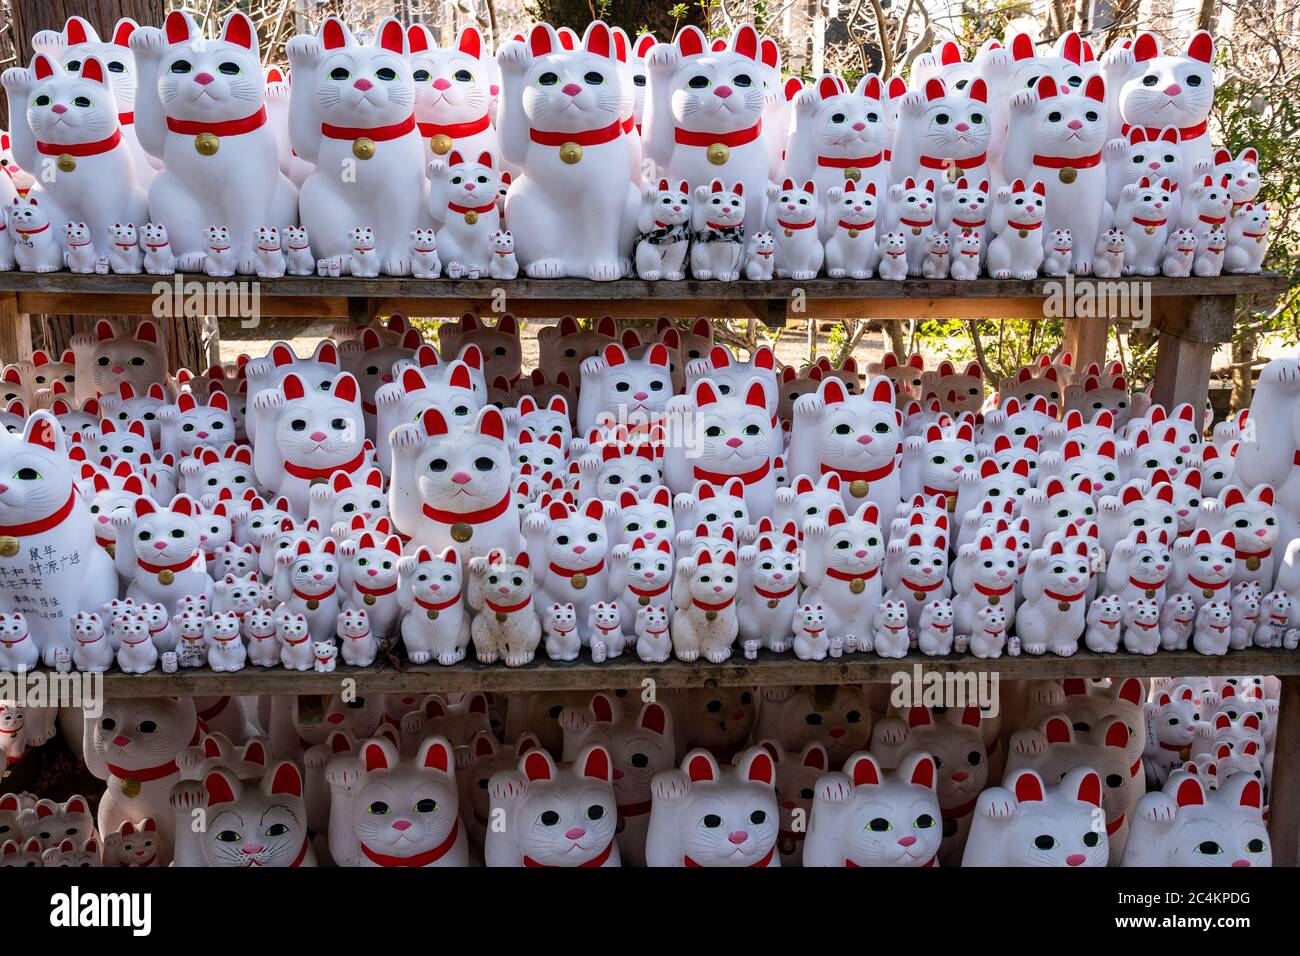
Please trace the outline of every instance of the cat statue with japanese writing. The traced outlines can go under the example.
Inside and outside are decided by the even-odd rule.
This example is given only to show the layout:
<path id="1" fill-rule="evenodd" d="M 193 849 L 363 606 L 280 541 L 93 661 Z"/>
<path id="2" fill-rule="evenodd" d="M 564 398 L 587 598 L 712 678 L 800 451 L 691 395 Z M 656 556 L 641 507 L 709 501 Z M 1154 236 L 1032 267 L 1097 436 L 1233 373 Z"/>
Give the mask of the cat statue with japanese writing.
<path id="1" fill-rule="evenodd" d="M 423 140 L 416 126 L 416 94 L 406 34 L 400 22 L 390 17 L 379 23 L 369 44 L 362 45 L 338 17 L 328 17 L 317 35 L 298 34 L 285 47 L 294 80 L 290 88 L 289 137 L 295 153 L 317 167 L 302 184 L 300 206 L 313 253 L 318 260 L 347 256 L 347 232 L 361 222 L 375 228 L 375 256 L 384 275 L 408 275 L 410 232 L 430 226 Z"/>
<path id="2" fill-rule="evenodd" d="M 503 85 L 497 122 L 503 159 L 520 168 L 506 196 L 506 214 L 516 238 L 516 256 L 525 273 L 532 278 L 576 277 L 597 280 L 615 280 L 629 272 L 641 195 L 628 176 L 628 156 L 622 123 L 624 71 L 618 65 L 615 33 L 602 21 L 590 23 L 580 46 L 566 47 L 550 24 L 535 24 L 527 39 L 507 41 L 498 53 Z"/>
<path id="3" fill-rule="evenodd" d="M 274 131 L 267 123 L 257 30 L 246 15 L 238 10 L 225 17 L 218 39 L 205 39 L 190 14 L 172 10 L 162 28 L 140 27 L 130 37 L 139 79 L 135 106 L 136 132 L 144 150 L 164 164 L 149 186 L 150 218 L 166 226 L 181 271 L 197 271 L 204 262 L 205 230 L 215 222 L 229 227 L 238 272 L 253 273 L 255 228 L 265 221 L 277 226 L 297 224 L 297 195 L 292 183 L 280 172 Z"/>
<path id="4" fill-rule="evenodd" d="M 268 768 L 260 780 L 242 780 L 226 766 L 212 766 L 200 780 L 186 780 L 173 787 L 169 798 L 175 814 L 176 847 L 174 865 L 180 867 L 315 867 L 316 856 L 308 830 L 302 771 L 295 762 L 284 760 Z M 206 826 L 198 829 L 191 824 L 194 812 L 203 809 Z"/>

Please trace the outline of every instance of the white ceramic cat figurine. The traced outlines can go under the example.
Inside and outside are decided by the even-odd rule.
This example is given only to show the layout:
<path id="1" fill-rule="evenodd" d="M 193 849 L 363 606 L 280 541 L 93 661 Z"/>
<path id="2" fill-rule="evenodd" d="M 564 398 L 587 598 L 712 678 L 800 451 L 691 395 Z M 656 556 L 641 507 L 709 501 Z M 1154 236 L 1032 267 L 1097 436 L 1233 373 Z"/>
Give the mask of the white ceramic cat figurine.
<path id="1" fill-rule="evenodd" d="M 255 273 L 258 277 L 269 278 L 282 277 L 285 273 L 285 259 L 278 228 L 271 226 L 258 226 L 255 231 L 254 243 Z"/>
<path id="2" fill-rule="evenodd" d="M 823 660 L 829 654 L 834 657 L 842 653 L 843 642 L 842 638 L 831 639 L 827 634 L 825 607 L 819 604 L 804 604 L 796 611 L 793 622 L 794 628 L 793 651 L 800 660 Z"/>
<path id="3" fill-rule="evenodd" d="M 534 26 L 526 42 L 511 40 L 498 53 L 503 85 L 498 120 L 503 160 L 520 168 L 506 197 L 506 215 L 517 235 L 516 258 L 531 278 L 576 277 L 599 280 L 617 280 L 629 270 L 641 196 L 628 177 L 628 156 L 621 116 L 623 107 L 622 72 L 618 66 L 614 33 L 601 20 L 589 24 L 580 48 L 567 49 L 549 23 Z M 674 181 L 691 177 L 673 174 Z"/>
<path id="4" fill-rule="evenodd" d="M 481 33 L 474 25 L 462 27 L 452 43 L 441 49 L 427 26 L 413 23 L 407 30 L 416 95 L 415 112 L 417 126 L 424 141 L 424 164 L 457 148 L 463 154 L 477 154 L 483 151 L 499 154 L 497 134 L 493 122 L 498 91 L 494 77 L 496 70 Z"/>
<path id="5" fill-rule="evenodd" d="M 775 184 L 768 185 L 768 217 L 767 226 L 773 233 L 775 244 L 774 266 L 776 277 L 800 280 L 815 278 L 820 271 L 824 260 L 825 251 L 818 230 L 818 218 L 820 203 L 815 183 L 808 181 L 799 186 L 787 178 L 779 187 Z"/>
<path id="6" fill-rule="evenodd" d="M 1084 542 L 1065 546 L 1059 540 L 1046 547 L 1036 549 L 1030 557 L 1024 581 L 1024 600 L 1016 614 L 1016 633 L 1026 654 L 1042 654 L 1048 649 L 1061 656 L 1072 655 L 1085 631 L 1087 601 L 1081 600 L 1085 595 L 1091 576 L 1089 546 Z"/>
<path id="7" fill-rule="evenodd" d="M 534 580 L 528 552 L 521 552 L 512 559 L 494 549 L 486 556 L 473 558 L 469 561 L 470 583 L 468 598 L 470 607 L 476 612 L 471 622 L 471 634 L 479 662 L 486 664 L 502 659 L 507 666 L 521 666 L 531 661 L 541 638 L 541 626 L 533 602 Z"/>
<path id="8" fill-rule="evenodd" d="M 702 655 L 712 663 L 720 663 L 730 657 L 733 644 L 738 634 L 739 626 L 735 603 L 738 587 L 735 552 L 730 550 L 716 557 L 706 548 L 692 557 L 679 557 L 673 588 L 673 602 L 676 609 L 670 625 L 674 652 L 680 661 L 694 661 Z"/>
<path id="9" fill-rule="evenodd" d="M 1145 176 L 1121 188 L 1119 204 L 1115 210 L 1115 225 L 1123 229 L 1127 242 L 1124 260 L 1126 273 L 1147 276 L 1159 275 L 1167 243 L 1176 221 L 1172 225 L 1169 218 L 1174 214 L 1172 184 L 1166 179 L 1152 179 Z"/>
<path id="10" fill-rule="evenodd" d="M 1259 272 L 1268 247 L 1267 236 L 1270 220 L 1267 203 L 1248 202 L 1234 210 L 1228 228 L 1228 242 L 1224 260 L 1224 270 L 1230 273 L 1252 273 Z"/>
<path id="11" fill-rule="evenodd" d="M 90 673 L 103 672 L 113 663 L 114 658 L 112 645 L 98 614 L 81 611 L 76 613 L 73 622 L 73 661 L 77 670 Z"/>
<path id="12" fill-rule="evenodd" d="M 308 622 L 305 613 L 280 615 L 276 617 L 276 632 L 281 644 L 280 651 L 280 661 L 286 669 L 301 671 L 313 669 L 315 659 Z"/>
<path id="13" fill-rule="evenodd" d="M 491 153 L 484 152 L 474 159 L 453 149 L 444 161 L 436 159 L 429 164 L 431 212 L 440 223 L 437 229 L 437 247 L 445 270 L 450 278 L 488 275 L 496 257 L 493 252 L 493 236 L 501 230 L 501 217 L 496 205 L 496 193 L 501 178 L 496 160 Z"/>
<path id="14" fill-rule="evenodd" d="M 230 612 L 222 614 L 216 614 L 209 618 L 205 624 L 205 639 L 208 650 L 207 658 L 209 667 L 215 672 L 231 672 L 241 670 L 246 663 L 246 651 L 241 638 L 240 620 L 236 613 Z"/>
<path id="15" fill-rule="evenodd" d="M 876 238 L 877 206 L 877 194 L 875 182 L 869 183 L 860 191 L 855 180 L 846 179 L 843 184 L 830 187 L 826 194 L 827 215 L 831 232 L 825 240 L 825 261 L 828 277 L 841 278 L 846 276 L 857 279 L 870 278 L 877 266 L 879 255 Z"/>
<path id="16" fill-rule="evenodd" d="M 775 239 L 771 231 L 762 231 L 752 235 L 746 258 L 745 277 L 752 281 L 767 281 L 772 279 L 774 274 Z M 871 249 L 874 253 L 874 241 Z"/>
<path id="17" fill-rule="evenodd" d="M 745 263 L 745 222 L 747 205 L 743 182 L 727 187 L 722 180 L 714 178 L 709 184 L 696 186 L 692 209 L 692 239 L 689 252 L 691 275 L 697 279 L 716 279 L 720 281 L 734 281 L 739 277 L 741 265 Z"/>
<path id="18" fill-rule="evenodd" d="M 1210 277 L 1221 275 L 1227 242 L 1227 231 L 1221 227 L 1216 227 L 1205 233 L 1198 242 L 1192 271 L 1195 276 Z"/>
<path id="19" fill-rule="evenodd" d="M 338 584 L 340 575 L 340 563 L 334 538 L 325 538 L 319 541 L 299 540 L 296 547 L 283 549 L 276 556 L 276 570 L 273 582 L 275 596 L 278 601 L 277 616 L 305 615 L 313 642 L 331 639 L 335 635 L 339 606 Z"/>
<path id="20" fill-rule="evenodd" d="M 672 654 L 672 644 L 669 625 L 669 604 L 652 604 L 640 608 L 635 615 L 636 650 L 638 657 L 643 661 L 654 663 L 665 663 Z"/>
<path id="21" fill-rule="evenodd" d="M 1097 653 L 1115 653 L 1121 641 L 1124 612 L 1120 596 L 1102 594 L 1098 596 L 1088 607 L 1086 619 L 1085 642 L 1088 649 Z"/>
<path id="22" fill-rule="evenodd" d="M 889 192 L 889 208 L 895 229 L 904 235 L 907 248 L 907 274 L 914 277 L 921 275 L 921 266 L 929 234 L 934 229 L 937 211 L 935 184 L 934 179 L 916 180 L 909 176 L 901 182 L 891 186 Z"/>
<path id="23" fill-rule="evenodd" d="M 1010 185 L 997 189 L 994 213 L 994 235 L 987 250 L 987 269 L 990 276 L 996 278 L 1036 278 L 1045 250 L 1040 233 L 1046 213 L 1046 188 L 1041 181 L 1026 182 L 1016 178 Z"/>
<path id="24" fill-rule="evenodd" d="M 1045 236 L 1045 250 L 1042 270 L 1045 275 L 1055 277 L 1062 277 L 1069 273 L 1073 255 L 1073 240 L 1070 231 L 1064 228 L 1058 228 L 1053 230 Z"/>
<path id="25" fill-rule="evenodd" d="M 442 264 L 438 253 L 435 230 L 416 228 L 411 231 L 410 238 L 409 256 L 411 265 L 411 273 L 414 278 L 439 278 L 442 270 Z"/>
<path id="26" fill-rule="evenodd" d="M 951 599 L 947 598 L 938 598 L 927 602 L 921 612 L 917 629 L 918 633 L 918 647 L 925 655 L 946 655 L 953 650 L 955 613 Z"/>
<path id="27" fill-rule="evenodd" d="M 978 77 L 960 88 L 948 89 L 943 79 L 933 78 L 926 80 L 923 86 L 903 96 L 894 135 L 890 177 L 896 183 L 916 174 L 930 176 L 944 174 L 952 177 L 965 176 L 976 182 L 989 178 L 987 155 L 992 128 L 988 106 L 988 89 L 985 80 Z"/>
<path id="28" fill-rule="evenodd" d="M 169 799 L 175 814 L 176 851 L 175 866 L 244 867 L 314 867 L 317 861 L 307 827 L 303 776 L 295 762 L 285 760 L 268 767 L 260 780 L 242 780 L 226 766 L 210 767 L 201 780 L 187 780 L 173 786 Z M 199 829 L 191 826 L 195 811 L 202 811 L 210 825 Z"/>
<path id="29" fill-rule="evenodd" d="M 288 41 L 286 52 L 295 80 L 291 87 L 289 133 L 294 152 L 317 167 L 301 186 L 301 210 L 315 260 L 347 256 L 346 231 L 363 222 L 375 227 L 376 256 L 385 275 L 406 275 L 410 270 L 408 247 L 411 230 L 430 226 L 423 147 L 414 112 L 416 96 L 406 35 L 400 22 L 389 17 L 377 25 L 371 44 L 362 46 L 339 18 L 327 17 L 316 36 L 301 34 Z"/>
<path id="30" fill-rule="evenodd" d="M 51 227 L 51 219 L 45 208 L 39 204 L 38 196 L 29 194 L 24 200 L 14 196 L 12 207 L 8 211 L 9 228 L 13 235 L 13 254 L 18 269 L 28 272 L 51 272 L 63 269 L 63 250 L 59 239 Z"/>
<path id="31" fill-rule="evenodd" d="M 141 227 L 140 241 L 143 252 L 143 266 L 146 273 L 153 275 L 171 275 L 175 273 L 177 260 L 164 223 L 145 222 Z"/>
<path id="32" fill-rule="evenodd" d="M 895 281 L 907 278 L 907 252 L 908 244 L 905 232 L 899 231 L 891 231 L 883 234 L 878 244 L 878 269 L 880 278 Z"/>
<path id="33" fill-rule="evenodd" d="M 1154 654 L 1160 647 L 1161 634 L 1160 629 L 1161 604 L 1154 599 L 1138 598 L 1127 602 L 1124 613 L 1123 645 L 1125 650 L 1133 654 Z"/>
<path id="34" fill-rule="evenodd" d="M 241 273 L 252 273 L 254 228 L 262 221 L 284 226 L 296 223 L 296 189 L 279 170 L 274 131 L 268 126 L 256 28 L 244 13 L 236 11 L 225 18 L 218 39 L 205 39 L 188 13 L 172 10 L 161 29 L 141 27 L 130 36 L 140 80 L 135 104 L 136 130 L 143 148 L 165 166 L 148 187 L 152 219 L 165 224 L 182 271 L 196 271 L 204 260 L 204 230 L 215 222 L 231 228 L 234 258 Z"/>
<path id="35" fill-rule="evenodd" d="M 871 650 L 871 622 L 883 591 L 879 575 L 884 556 L 884 538 L 878 523 L 879 511 L 874 503 L 863 503 L 851 517 L 840 508 L 832 508 L 826 518 L 807 521 L 804 526 L 805 564 L 802 577 L 805 589 L 801 599 L 808 603 L 822 603 L 826 610 L 829 635 L 832 639 L 841 638 L 847 650 Z"/>
<path id="36" fill-rule="evenodd" d="M 1048 785 L 1034 769 L 1023 769 L 1010 773 L 1002 786 L 989 788 L 980 795 L 961 866 L 1107 866 L 1109 847 L 1102 805 L 1102 786 L 1098 771 L 1083 766 L 1067 771 L 1058 784 Z"/>
<path id="37" fill-rule="evenodd" d="M 68 222 L 65 226 L 64 244 L 65 248 L 65 264 L 71 272 L 79 274 L 94 274 L 98 260 L 89 230 L 85 223 Z"/>
<path id="38" fill-rule="evenodd" d="M 1231 638 L 1232 616 L 1230 603 L 1223 600 L 1211 600 L 1201 605 L 1197 613 L 1191 646 L 1199 653 L 1209 655 L 1224 655 L 1229 648 Z"/>
<path id="39" fill-rule="evenodd" d="M 639 235 L 635 249 L 636 275 L 650 281 L 661 279 L 672 281 L 684 278 L 691 227 L 691 192 L 688 184 L 683 180 L 674 187 L 666 178 L 661 178 L 656 185 L 648 185 L 642 190 L 638 218 Z"/>
<path id="40" fill-rule="evenodd" d="M 1245 772 L 1234 774 L 1214 787 L 1208 787 L 1196 774 L 1175 773 L 1161 790 L 1147 794 L 1138 802 L 1121 866 L 1217 866 L 1248 867 L 1272 865 L 1271 843 L 1265 819 L 1265 802 L 1262 783 Z"/>
<path id="41" fill-rule="evenodd" d="M 951 243 L 947 232 L 943 230 L 933 230 L 927 235 L 921 266 L 921 275 L 927 278 L 947 278 L 950 270 L 950 263 Z"/>
<path id="42" fill-rule="evenodd" d="M 24 614 L 19 613 L 0 614 L 0 670 L 20 674 L 33 669 L 40 662 L 41 652 L 35 640 L 31 637 Z"/>
<path id="43" fill-rule="evenodd" d="M 343 560 L 340 581 L 344 594 L 341 606 L 344 610 L 365 611 L 368 625 L 376 640 L 389 638 L 395 628 L 400 609 L 397 592 L 399 585 L 399 565 L 402 554 L 401 541 L 397 535 L 379 536 L 364 531 L 360 536 L 341 545 L 339 551 Z M 344 644 L 345 658 L 348 645 Z"/>
<path id="44" fill-rule="evenodd" d="M 1190 228 L 1180 228 L 1172 232 L 1167 239 L 1162 260 L 1161 273 L 1169 277 L 1184 278 L 1192 274 L 1197 247 L 1195 231 Z"/>

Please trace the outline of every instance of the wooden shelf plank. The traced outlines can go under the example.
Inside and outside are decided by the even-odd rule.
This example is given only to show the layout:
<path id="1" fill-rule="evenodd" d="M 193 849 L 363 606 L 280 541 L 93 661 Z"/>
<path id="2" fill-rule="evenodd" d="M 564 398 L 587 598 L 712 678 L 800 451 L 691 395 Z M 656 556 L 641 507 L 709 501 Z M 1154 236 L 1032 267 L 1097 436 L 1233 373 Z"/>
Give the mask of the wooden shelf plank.
<path id="1" fill-rule="evenodd" d="M 926 674 L 997 674 L 1000 680 L 1070 677 L 1275 674 L 1300 676 L 1300 652 L 1252 649 L 1211 658 L 1188 650 L 1147 656 L 1124 654 L 1104 655 L 1083 651 L 1069 658 L 1023 656 L 984 661 L 971 657 L 926 657 L 915 653 L 896 661 L 862 653 L 818 662 L 764 652 L 755 662 L 736 656 L 724 664 L 670 662 L 659 665 L 643 663 L 634 657 L 594 665 L 586 658 L 567 664 L 540 660 L 521 668 L 463 663 L 454 666 L 377 664 L 368 668 L 339 667 L 334 673 L 298 672 L 250 667 L 235 673 L 217 674 L 204 667 L 169 674 L 158 671 L 136 676 L 114 672 L 104 675 L 104 693 L 110 697 L 322 694 L 338 692 L 344 679 L 354 679 L 359 690 L 370 693 L 410 693 L 484 691 L 503 693 L 634 688 L 653 680 L 658 688 L 891 682 L 898 674 L 913 675 L 917 666 Z"/>

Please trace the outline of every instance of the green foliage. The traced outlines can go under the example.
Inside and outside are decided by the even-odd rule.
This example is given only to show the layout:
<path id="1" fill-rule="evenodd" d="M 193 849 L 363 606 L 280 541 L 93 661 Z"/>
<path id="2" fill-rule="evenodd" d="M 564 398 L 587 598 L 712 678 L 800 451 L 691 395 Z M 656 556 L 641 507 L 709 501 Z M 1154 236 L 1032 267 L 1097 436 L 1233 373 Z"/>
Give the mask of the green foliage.
<path id="1" fill-rule="evenodd" d="M 709 22 L 708 11 L 717 6 L 718 0 L 695 0 L 670 6 L 652 5 L 636 0 L 538 0 L 526 0 L 525 13 L 530 20 L 548 22 L 557 27 L 569 26 L 581 35 L 593 19 L 601 19 L 610 24 L 620 26 L 634 39 L 641 32 L 652 32 L 661 40 L 670 38 L 678 27 L 690 23 L 705 29 Z"/>

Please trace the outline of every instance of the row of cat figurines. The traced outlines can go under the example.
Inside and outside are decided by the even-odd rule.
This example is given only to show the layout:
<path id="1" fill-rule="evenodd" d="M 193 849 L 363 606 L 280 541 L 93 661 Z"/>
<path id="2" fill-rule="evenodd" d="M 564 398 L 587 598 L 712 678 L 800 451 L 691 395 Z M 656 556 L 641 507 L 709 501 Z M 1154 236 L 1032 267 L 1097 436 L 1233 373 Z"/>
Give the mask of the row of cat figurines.
<path id="1" fill-rule="evenodd" d="M 433 227 L 480 237 L 491 233 L 462 216 L 488 209 L 496 195 L 467 191 L 479 178 L 449 172 L 449 156 L 484 157 L 513 173 L 506 204 L 521 267 L 529 277 L 616 279 L 629 272 L 641 209 L 639 185 L 662 178 L 700 188 L 715 178 L 743 188 L 750 201 L 743 223 L 751 237 L 767 227 L 770 183 L 813 181 L 820 190 L 841 186 L 846 172 L 878 194 L 932 169 L 962 172 L 974 182 L 1043 181 L 1052 201 L 1045 227 L 1073 233 L 1074 271 L 1087 275 L 1107 207 L 1138 165 L 1117 160 L 1135 141 L 1164 143 L 1167 128 L 1180 158 L 1152 168 L 1187 189 L 1218 163 L 1206 123 L 1213 94 L 1213 39 L 1198 31 L 1182 53 L 1165 55 L 1150 32 L 1097 57 L 1076 33 L 1060 57 L 1040 58 L 1025 34 L 985 48 L 975 64 L 945 54 L 914 74 L 906 93 L 871 76 L 854 88 L 831 76 L 806 89 L 781 79 L 778 51 L 746 23 L 717 45 L 688 25 L 669 43 L 637 40 L 597 20 L 581 36 L 543 24 L 505 40 L 493 58 L 476 32 L 460 34 L 453 49 L 433 52 L 428 31 L 387 18 L 364 45 L 334 16 L 285 47 L 296 82 L 265 84 L 255 27 L 242 12 L 227 16 L 216 38 L 205 38 L 191 16 L 174 10 L 159 28 L 129 25 L 106 51 L 79 24 L 57 43 L 48 33 L 31 64 L 5 72 L 13 124 L 13 152 L 22 167 L 57 170 L 31 186 L 61 211 L 54 222 L 86 222 L 97 245 L 112 222 L 164 223 L 184 271 L 199 271 L 207 227 L 225 224 L 240 271 L 252 272 L 257 222 L 306 225 L 316 262 L 346 257 L 349 230 L 370 227 L 376 240 L 376 258 L 385 274 L 408 275 L 410 232 Z M 95 119 L 75 136 L 60 126 L 60 111 L 79 102 Z M 1103 163 L 1103 149 L 1117 140 L 1114 161 Z M 637 130 L 637 99 L 643 103 L 643 129 Z M 111 74 L 102 57 L 127 69 Z M 120 113 L 132 119 L 122 136 Z"/>

